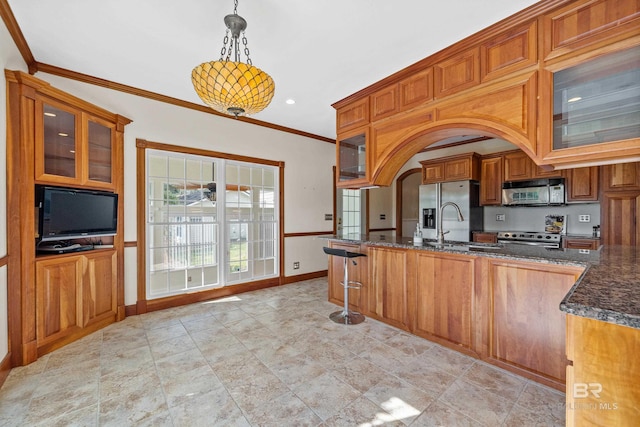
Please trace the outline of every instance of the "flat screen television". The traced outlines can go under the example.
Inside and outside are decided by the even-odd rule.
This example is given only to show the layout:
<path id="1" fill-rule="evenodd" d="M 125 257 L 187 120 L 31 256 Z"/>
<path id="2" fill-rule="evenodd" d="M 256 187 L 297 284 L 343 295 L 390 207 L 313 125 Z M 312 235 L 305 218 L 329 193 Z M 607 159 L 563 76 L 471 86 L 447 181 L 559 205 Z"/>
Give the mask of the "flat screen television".
<path id="1" fill-rule="evenodd" d="M 39 242 L 65 240 L 104 236 L 112 236 L 116 234 L 117 228 L 118 195 L 111 192 L 50 186 L 38 185 L 36 189 L 36 205 L 38 212 L 38 238 Z"/>

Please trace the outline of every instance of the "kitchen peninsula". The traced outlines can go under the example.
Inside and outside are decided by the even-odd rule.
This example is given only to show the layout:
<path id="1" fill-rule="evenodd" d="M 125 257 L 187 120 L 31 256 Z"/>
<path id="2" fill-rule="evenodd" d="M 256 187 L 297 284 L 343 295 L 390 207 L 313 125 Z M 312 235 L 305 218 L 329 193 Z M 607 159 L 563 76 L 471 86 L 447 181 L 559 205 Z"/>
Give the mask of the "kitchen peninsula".
<path id="1" fill-rule="evenodd" d="M 350 289 L 351 308 L 368 316 L 563 391 L 574 382 L 594 383 L 596 377 L 607 391 L 607 375 L 619 378 L 624 371 L 628 382 L 640 375 L 640 367 L 632 355 L 640 350 L 640 252 L 636 247 L 604 246 L 599 250 L 555 249 L 462 242 L 439 246 L 430 240 L 415 246 L 411 237 L 398 237 L 382 234 L 349 237 L 327 236 L 331 247 L 365 253 L 356 266 L 351 265 L 350 275 L 364 284 L 362 289 Z M 615 330 L 604 334 L 611 348 L 593 347 L 586 353 L 576 328 L 594 327 L 591 323 L 584 325 L 583 320 Z M 342 301 L 342 264 L 329 260 L 329 300 L 339 305 Z M 592 371 L 601 351 L 609 352 L 606 372 L 588 372 L 589 378 L 582 376 L 582 357 L 591 357 L 586 366 Z M 609 401 L 621 401 L 619 383 L 609 387 Z M 632 409 L 640 400 L 638 394 L 629 394 L 625 399 Z M 618 329 L 627 336 L 627 342 L 616 342 Z M 567 370 L 567 357 L 574 362 Z M 574 396 L 567 393 L 569 406 Z M 586 347 L 597 345 L 591 340 Z M 567 417 L 575 415 L 568 410 Z M 620 409 L 615 415 L 624 414 Z"/>

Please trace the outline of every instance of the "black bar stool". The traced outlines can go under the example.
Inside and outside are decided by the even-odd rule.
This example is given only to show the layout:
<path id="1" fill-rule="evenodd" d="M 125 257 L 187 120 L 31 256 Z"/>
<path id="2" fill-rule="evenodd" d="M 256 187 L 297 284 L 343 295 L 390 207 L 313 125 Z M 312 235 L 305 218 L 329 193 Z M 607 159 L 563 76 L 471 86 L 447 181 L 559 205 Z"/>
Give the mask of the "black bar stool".
<path id="1" fill-rule="evenodd" d="M 366 256 L 366 254 L 352 252 L 342 249 L 338 249 L 323 247 L 324 252 L 329 255 L 343 257 L 344 263 L 344 276 L 341 284 L 344 288 L 344 309 L 330 314 L 330 319 L 335 322 L 347 325 L 352 324 L 358 324 L 364 321 L 365 317 L 361 314 L 357 312 L 349 310 L 348 305 L 348 290 L 352 288 L 360 288 L 362 283 L 353 281 L 349 281 L 348 274 L 348 259 L 352 259 L 353 265 L 358 265 L 353 258 Z"/>

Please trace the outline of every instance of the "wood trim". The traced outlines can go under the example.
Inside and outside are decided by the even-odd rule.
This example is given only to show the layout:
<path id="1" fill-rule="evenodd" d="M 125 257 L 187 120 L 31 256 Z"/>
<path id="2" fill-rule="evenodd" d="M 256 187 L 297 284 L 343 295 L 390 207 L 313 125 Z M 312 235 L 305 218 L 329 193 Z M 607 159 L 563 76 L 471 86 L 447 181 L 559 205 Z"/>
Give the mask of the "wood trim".
<path id="1" fill-rule="evenodd" d="M 2 387 L 8 376 L 10 372 L 12 366 L 11 363 L 11 352 L 9 352 L 2 360 L 0 363 L 0 388 Z M 0 0 L 1 3 L 2 0 Z"/>
<path id="2" fill-rule="evenodd" d="M 396 230 L 396 228 L 395 227 L 391 227 L 389 228 L 381 228 L 369 229 L 370 234 L 372 232 L 392 231 Z"/>
<path id="3" fill-rule="evenodd" d="M 421 173 L 423 169 L 419 168 L 414 168 L 406 171 L 399 176 L 396 181 L 396 224 L 395 231 L 400 230 L 400 236 L 402 233 L 402 201 L 403 203 L 402 190 L 403 182 L 407 177 L 416 173 Z M 419 216 L 420 218 L 420 211 Z"/>
<path id="4" fill-rule="evenodd" d="M 333 169 L 333 182 L 332 186 L 333 194 L 332 206 L 333 218 L 333 235 L 337 234 L 337 185 L 336 187 L 337 179 L 337 166 L 334 165 L 332 169 Z"/>
<path id="5" fill-rule="evenodd" d="M 138 88 L 114 82 L 52 65 L 38 62 L 34 62 L 36 71 L 58 76 L 97 86 L 157 101 L 214 115 L 227 119 L 235 120 L 280 131 L 335 144 L 335 139 L 330 138 L 279 125 L 274 124 L 247 117 L 240 117 L 236 118 L 216 111 L 204 105 L 194 103 Z M 4 2 L 7 0 L 0 0 Z"/>
<path id="6" fill-rule="evenodd" d="M 23 59 L 27 65 L 30 74 L 34 74 L 37 70 L 37 63 L 31 51 L 21 30 L 9 5 L 7 0 L 0 0 L 0 15 L 6 26 Z"/>
<path id="7" fill-rule="evenodd" d="M 136 142 L 136 194 L 137 204 L 136 208 L 137 234 L 137 306 L 136 313 L 141 314 L 146 313 L 146 252 L 143 247 L 146 243 L 146 148 L 145 141 L 137 139 Z"/>
<path id="8" fill-rule="evenodd" d="M 150 149 L 196 155 L 208 157 L 213 157 L 225 159 L 273 166 L 282 166 L 285 164 L 280 161 L 268 160 L 254 157 L 231 154 L 208 150 L 162 143 L 149 141 L 142 139 L 136 139 L 136 147 L 146 149 Z"/>
<path id="9" fill-rule="evenodd" d="M 284 188 L 285 184 L 284 177 L 284 162 L 280 162 L 279 169 L 279 222 L 278 226 L 279 230 L 279 275 L 281 282 L 284 277 L 285 266 L 284 235 L 284 226 L 285 222 L 284 211 Z"/>
<path id="10" fill-rule="evenodd" d="M 286 233 L 284 234 L 284 238 L 297 237 L 318 236 L 325 235 L 331 235 L 334 233 L 331 231 L 319 231 L 315 232 L 306 232 L 290 233 Z"/>
<path id="11" fill-rule="evenodd" d="M 125 306 L 125 317 L 129 317 L 131 316 L 138 315 L 137 309 L 137 305 L 135 304 L 131 305 L 129 305 Z"/>
<path id="12" fill-rule="evenodd" d="M 128 241 L 124 242 L 124 248 L 131 247 L 137 247 L 137 241 Z"/>
<path id="13" fill-rule="evenodd" d="M 9 257 L 6 255 L 2 257 L 0 257 L 0 268 L 5 266 L 8 265 Z"/>
<path id="14" fill-rule="evenodd" d="M 297 275 L 284 277 L 282 285 L 285 285 L 302 281 L 314 279 L 328 276 L 328 270 L 323 270 L 315 272 Z"/>
<path id="15" fill-rule="evenodd" d="M 403 69 L 332 104 L 333 108 L 337 109 L 370 95 L 385 87 L 426 69 L 444 60 L 451 58 L 479 45 L 504 32 L 537 19 L 541 16 L 558 7 L 569 3 L 574 0 L 548 0 L 539 2 L 467 37 L 462 40 L 439 51 Z"/>

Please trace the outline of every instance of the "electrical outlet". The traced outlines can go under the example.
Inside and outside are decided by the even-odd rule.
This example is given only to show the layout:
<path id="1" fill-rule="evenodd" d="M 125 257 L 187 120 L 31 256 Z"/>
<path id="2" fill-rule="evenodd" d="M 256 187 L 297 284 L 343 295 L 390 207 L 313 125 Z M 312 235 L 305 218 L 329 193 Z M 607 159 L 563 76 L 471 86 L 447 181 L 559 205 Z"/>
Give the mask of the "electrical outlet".
<path id="1" fill-rule="evenodd" d="M 590 222 L 590 215 L 579 215 L 579 222 L 586 222 L 586 223 Z"/>
<path id="2" fill-rule="evenodd" d="M 505 221 L 505 214 L 496 214 L 496 221 Z"/>
<path id="3" fill-rule="evenodd" d="M 300 268 L 300 262 L 294 262 L 293 265 L 293 269 L 295 270 Z"/>

